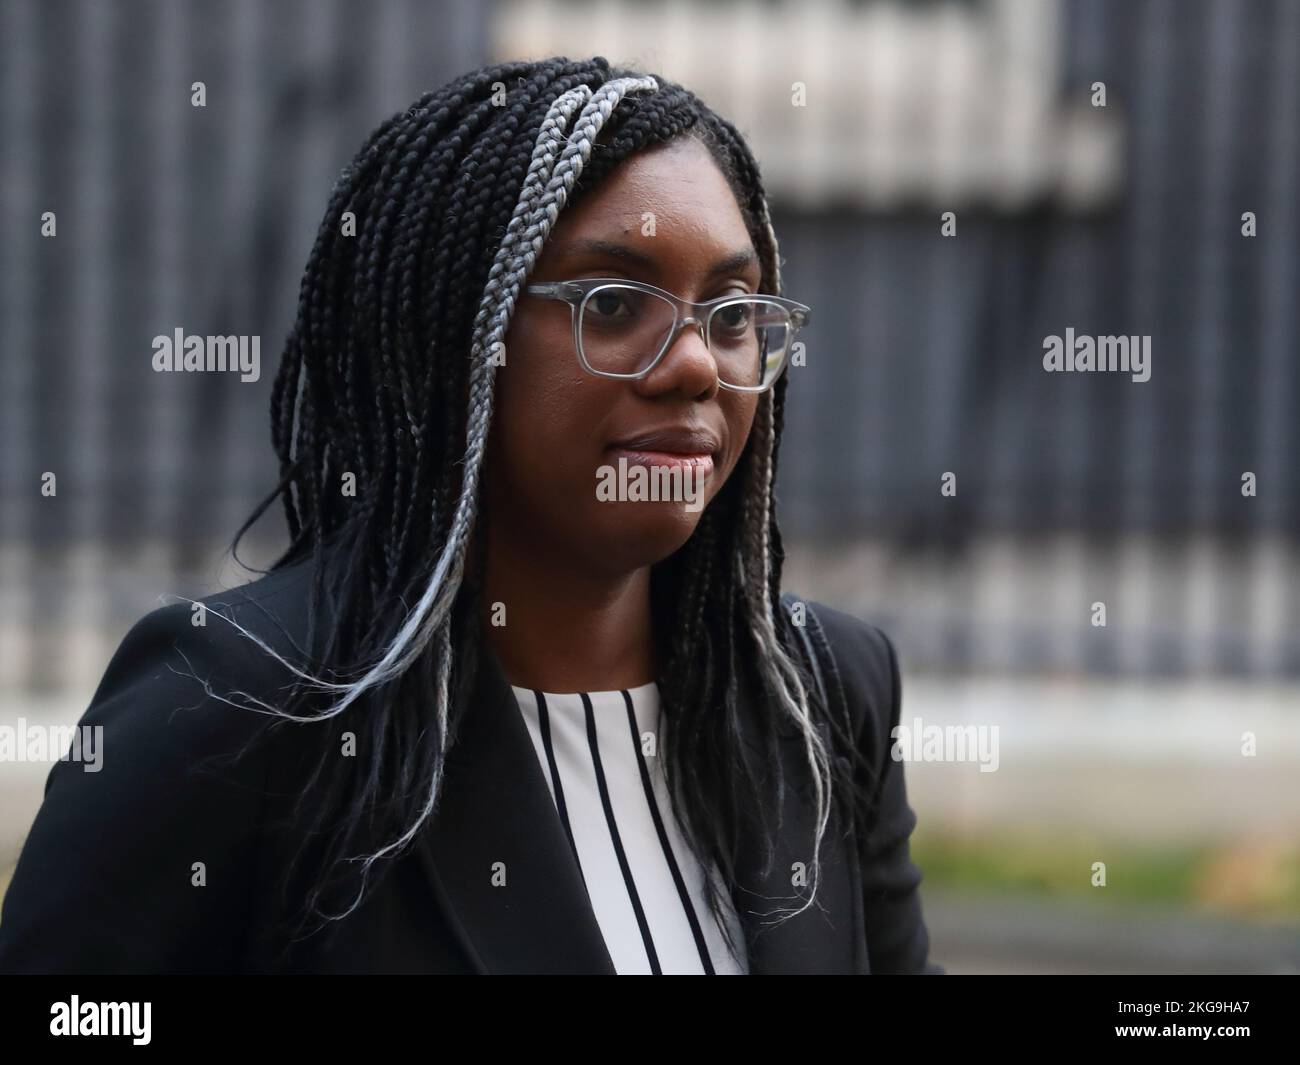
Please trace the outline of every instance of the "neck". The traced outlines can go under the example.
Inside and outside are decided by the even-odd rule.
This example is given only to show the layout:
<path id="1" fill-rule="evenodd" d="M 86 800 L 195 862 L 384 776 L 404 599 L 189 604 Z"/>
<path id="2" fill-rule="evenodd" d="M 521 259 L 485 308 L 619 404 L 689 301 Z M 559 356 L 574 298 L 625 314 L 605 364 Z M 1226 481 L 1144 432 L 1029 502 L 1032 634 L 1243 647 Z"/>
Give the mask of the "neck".
<path id="1" fill-rule="evenodd" d="M 489 530 L 481 607 L 485 636 L 512 685 L 557 693 L 632 688 L 651 682 L 656 674 L 650 599 L 650 566 L 620 573 L 594 573 L 570 559 L 554 558 L 539 550 L 538 543 L 518 544 Z"/>

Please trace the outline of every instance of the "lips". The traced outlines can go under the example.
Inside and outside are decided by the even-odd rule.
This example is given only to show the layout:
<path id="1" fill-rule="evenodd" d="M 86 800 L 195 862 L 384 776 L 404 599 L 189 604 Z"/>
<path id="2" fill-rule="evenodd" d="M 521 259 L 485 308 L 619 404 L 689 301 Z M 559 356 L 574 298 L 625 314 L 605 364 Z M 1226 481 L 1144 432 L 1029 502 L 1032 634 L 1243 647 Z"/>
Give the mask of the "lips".
<path id="1" fill-rule="evenodd" d="M 707 429 L 692 427 L 666 427 L 661 429 L 651 430 L 624 438 L 610 445 L 611 450 L 638 454 L 676 456 L 679 460 L 689 458 L 711 458 L 721 450 L 721 443 L 717 435 Z"/>

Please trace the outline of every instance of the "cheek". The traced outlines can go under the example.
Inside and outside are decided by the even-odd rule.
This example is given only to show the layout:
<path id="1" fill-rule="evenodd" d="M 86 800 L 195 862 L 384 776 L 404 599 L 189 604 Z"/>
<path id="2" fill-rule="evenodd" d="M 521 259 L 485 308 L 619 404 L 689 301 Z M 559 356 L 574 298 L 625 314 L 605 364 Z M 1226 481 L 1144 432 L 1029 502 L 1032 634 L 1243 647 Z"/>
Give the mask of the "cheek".
<path id="1" fill-rule="evenodd" d="M 575 493 L 594 490 L 594 445 L 590 440 L 598 411 L 592 407 L 596 399 L 572 352 L 568 330 L 525 330 L 522 326 L 507 336 L 505 365 L 498 368 L 493 420 L 494 474 L 504 482 L 497 486 L 514 499 L 513 506 L 525 505 L 535 511 L 549 499 L 555 507 L 573 508 Z"/>
<path id="2" fill-rule="evenodd" d="M 522 315 L 513 323 L 505 339 L 505 364 L 497 369 L 494 421 L 498 421 L 502 437 L 517 445 L 511 452 L 520 458 L 527 458 L 518 445 L 544 439 L 553 434 L 558 435 L 569 416 L 566 410 L 570 383 L 560 347 L 566 340 L 568 333 L 548 324 L 534 322 Z"/>

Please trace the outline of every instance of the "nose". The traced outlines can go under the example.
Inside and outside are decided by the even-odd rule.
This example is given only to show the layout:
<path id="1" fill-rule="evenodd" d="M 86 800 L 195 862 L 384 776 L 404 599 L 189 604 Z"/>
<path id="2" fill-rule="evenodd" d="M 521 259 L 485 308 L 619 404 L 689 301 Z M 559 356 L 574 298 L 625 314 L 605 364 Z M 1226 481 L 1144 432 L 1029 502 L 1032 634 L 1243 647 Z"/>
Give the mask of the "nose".
<path id="1" fill-rule="evenodd" d="M 674 393 L 690 399 L 709 399 L 719 391 L 717 367 L 706 341 L 703 322 L 692 315 L 679 320 L 667 350 L 651 372 L 635 383 L 642 395 L 653 396 Z"/>

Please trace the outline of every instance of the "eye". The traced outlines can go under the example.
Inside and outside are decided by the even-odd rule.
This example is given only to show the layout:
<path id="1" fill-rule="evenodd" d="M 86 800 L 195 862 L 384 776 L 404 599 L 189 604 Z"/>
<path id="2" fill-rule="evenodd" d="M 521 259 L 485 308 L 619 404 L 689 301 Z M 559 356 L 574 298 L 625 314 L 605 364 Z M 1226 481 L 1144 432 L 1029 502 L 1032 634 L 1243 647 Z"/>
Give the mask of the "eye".
<path id="1" fill-rule="evenodd" d="M 600 289 L 588 299 L 587 307 L 588 313 L 593 312 L 600 317 L 617 317 L 630 315 L 634 312 L 629 300 L 630 290 L 612 289 Z M 620 314 L 621 309 L 624 313 Z"/>
<path id="2" fill-rule="evenodd" d="M 716 327 L 720 327 L 730 332 L 735 333 L 742 331 L 748 327 L 753 311 L 752 305 L 747 303 L 737 303 L 724 306 L 715 311 L 713 320 Z"/>

